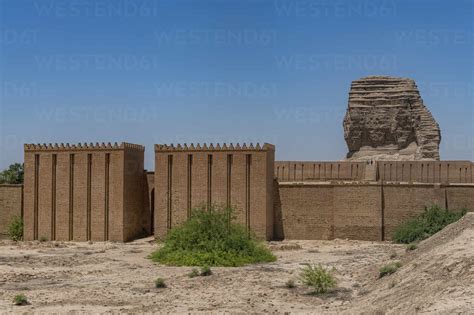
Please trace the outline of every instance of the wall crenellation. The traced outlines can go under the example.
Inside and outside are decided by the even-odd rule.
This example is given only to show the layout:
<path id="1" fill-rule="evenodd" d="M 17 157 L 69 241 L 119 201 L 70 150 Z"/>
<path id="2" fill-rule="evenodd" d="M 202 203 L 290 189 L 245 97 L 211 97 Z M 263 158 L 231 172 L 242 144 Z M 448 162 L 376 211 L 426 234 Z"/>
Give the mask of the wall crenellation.
<path id="1" fill-rule="evenodd" d="M 106 142 L 98 143 L 100 142 L 92 143 L 85 143 L 72 144 L 66 143 L 52 143 L 24 144 L 24 151 L 69 151 L 92 150 L 121 150 L 125 149 L 132 150 L 144 151 L 145 147 L 141 145 L 123 142 L 119 144 L 117 142 L 113 143 L 109 142 L 105 143 Z"/>
<path id="2" fill-rule="evenodd" d="M 248 145 L 245 143 L 242 144 L 238 143 L 235 144 L 231 143 L 228 144 L 224 143 L 222 145 L 219 143 L 215 144 L 211 143 L 210 144 L 204 143 L 203 144 L 197 143 L 195 146 L 194 143 L 189 144 L 186 143 L 182 144 L 155 144 L 155 151 L 234 151 L 238 150 L 247 151 L 258 151 L 275 150 L 275 146 L 267 143 L 262 144 L 258 143 L 255 144 L 251 143 Z"/>

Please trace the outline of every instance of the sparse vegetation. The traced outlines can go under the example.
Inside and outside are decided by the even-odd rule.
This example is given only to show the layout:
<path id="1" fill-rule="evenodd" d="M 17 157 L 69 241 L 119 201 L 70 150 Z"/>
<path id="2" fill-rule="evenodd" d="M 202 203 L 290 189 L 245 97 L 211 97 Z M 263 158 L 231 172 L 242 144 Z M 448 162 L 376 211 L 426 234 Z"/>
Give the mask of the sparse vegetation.
<path id="1" fill-rule="evenodd" d="M 188 272 L 188 277 L 191 278 L 192 278 L 196 277 L 200 275 L 199 270 L 197 268 L 193 268 L 189 274 Z"/>
<path id="2" fill-rule="evenodd" d="M 7 232 L 10 239 L 14 241 L 18 241 L 22 240 L 23 236 L 23 220 L 20 216 L 17 216 L 13 217 L 8 226 L 8 232 Z"/>
<path id="3" fill-rule="evenodd" d="M 253 263 L 275 261 L 276 257 L 272 253 L 264 244 L 258 241 L 255 236 L 247 231 L 244 227 L 233 222 L 233 209 L 213 207 L 209 209 L 202 207 L 193 210 L 191 218 L 181 225 L 170 230 L 164 242 L 164 246 L 149 256 L 154 261 L 168 265 L 181 266 L 240 266 Z"/>
<path id="4" fill-rule="evenodd" d="M 157 278 L 155 281 L 155 287 L 158 288 L 166 288 L 166 284 L 163 278 Z"/>
<path id="5" fill-rule="evenodd" d="M 193 268 L 189 274 L 188 275 L 189 278 L 193 278 L 199 276 L 208 276 L 212 275 L 212 271 L 210 267 L 208 266 L 202 266 L 200 272 L 197 268 Z"/>
<path id="6" fill-rule="evenodd" d="M 296 286 L 295 281 L 293 279 L 289 279 L 285 284 L 286 287 L 292 289 L 290 288 L 295 288 Z"/>
<path id="7" fill-rule="evenodd" d="M 442 229 L 446 226 L 460 219 L 467 211 L 466 209 L 456 212 L 443 209 L 436 205 L 425 208 L 424 212 L 416 217 L 407 221 L 396 228 L 393 235 L 393 240 L 398 243 L 402 243 L 409 244 L 415 242 L 420 241 L 429 237 Z"/>
<path id="8" fill-rule="evenodd" d="M 392 252 L 389 257 L 391 258 L 389 259 L 393 259 L 397 257 L 397 253 L 396 252 Z"/>
<path id="9" fill-rule="evenodd" d="M 210 267 L 208 266 L 203 266 L 202 268 L 201 266 L 200 276 L 208 276 L 212 275 L 212 271 Z"/>
<path id="10" fill-rule="evenodd" d="M 417 244 L 415 243 L 410 243 L 409 245 L 408 243 L 407 250 L 408 251 L 412 251 L 416 249 L 417 249 Z"/>
<path id="11" fill-rule="evenodd" d="M 40 242 L 44 242 L 48 241 L 48 238 L 45 236 L 41 236 L 39 239 Z"/>
<path id="12" fill-rule="evenodd" d="M 379 273 L 379 278 L 395 273 L 402 265 L 401 262 L 397 261 L 398 262 L 393 262 L 386 265 L 380 268 Z"/>
<path id="13" fill-rule="evenodd" d="M 336 280 L 329 271 L 320 265 L 309 265 L 302 269 L 300 276 L 302 283 L 314 289 L 314 293 L 318 294 L 327 292 L 330 289 L 336 286 Z"/>
<path id="14" fill-rule="evenodd" d="M 27 297 L 23 294 L 18 294 L 14 296 L 13 302 L 14 304 L 19 306 L 28 304 Z"/>

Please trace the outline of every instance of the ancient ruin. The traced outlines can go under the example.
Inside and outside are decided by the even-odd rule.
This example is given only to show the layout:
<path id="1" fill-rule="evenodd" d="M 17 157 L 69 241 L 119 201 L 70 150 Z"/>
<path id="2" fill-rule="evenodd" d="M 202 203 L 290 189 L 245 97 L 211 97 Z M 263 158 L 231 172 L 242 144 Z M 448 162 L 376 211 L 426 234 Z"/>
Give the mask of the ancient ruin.
<path id="1" fill-rule="evenodd" d="M 144 170 L 144 146 L 126 143 L 116 144 L 28 144 L 24 146 L 25 160 L 25 185 L 0 185 L 0 234 L 4 234 L 9 220 L 16 215 L 24 218 L 24 240 L 93 241 L 129 241 L 149 234 L 161 239 L 175 226 L 187 220 L 192 209 L 199 205 L 216 203 L 235 208 L 235 220 L 263 239 L 326 239 L 343 238 L 373 240 L 390 239 L 393 228 L 405 220 L 424 211 L 425 206 L 437 204 L 448 209 L 474 209 L 474 164 L 470 161 L 439 161 L 440 130 L 437 124 L 423 103 L 413 80 L 379 76 L 365 78 L 352 82 L 348 112 L 344 121 L 345 137 L 350 150 L 346 161 L 274 161 L 275 147 L 270 144 L 197 144 L 155 145 L 155 172 Z"/>
<path id="2" fill-rule="evenodd" d="M 343 122 L 344 130 L 344 137 L 349 150 L 347 158 L 353 160 L 439 160 L 439 146 L 441 139 L 440 128 L 430 112 L 424 104 L 414 80 L 403 78 L 384 76 L 369 76 L 352 82 L 347 111 Z"/>

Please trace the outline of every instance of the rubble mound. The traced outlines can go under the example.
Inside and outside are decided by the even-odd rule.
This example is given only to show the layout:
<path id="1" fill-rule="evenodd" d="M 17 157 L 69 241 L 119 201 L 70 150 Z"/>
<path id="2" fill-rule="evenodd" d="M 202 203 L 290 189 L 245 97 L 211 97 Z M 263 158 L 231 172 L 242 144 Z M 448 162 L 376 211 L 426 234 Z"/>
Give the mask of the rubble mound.
<path id="1" fill-rule="evenodd" d="M 428 109 L 424 104 L 414 80 L 403 78 L 384 76 L 369 76 L 352 82 L 349 98 L 348 107 L 343 123 L 345 139 L 349 150 L 347 158 L 353 160 L 439 160 L 439 146 L 441 139 L 439 126 Z"/>
<path id="2" fill-rule="evenodd" d="M 401 259 L 402 267 L 392 275 L 374 281 L 368 289 L 369 293 L 351 307 L 351 313 L 366 312 L 393 314 L 438 313 L 446 314 L 461 313 L 470 313 L 474 307 L 474 246 L 474 213 L 467 214 L 457 222 L 451 224 L 431 237 L 421 242 L 416 250 L 409 252 Z"/>

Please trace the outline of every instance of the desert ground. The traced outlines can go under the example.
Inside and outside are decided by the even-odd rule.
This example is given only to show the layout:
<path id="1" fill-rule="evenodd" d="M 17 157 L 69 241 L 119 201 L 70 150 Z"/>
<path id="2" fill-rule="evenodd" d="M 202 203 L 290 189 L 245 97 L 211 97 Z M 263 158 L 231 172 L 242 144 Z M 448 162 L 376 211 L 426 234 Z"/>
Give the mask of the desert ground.
<path id="1" fill-rule="evenodd" d="M 406 252 L 406 246 L 393 244 L 389 242 L 374 242 L 343 240 L 323 241 L 293 241 L 273 242 L 267 243 L 279 259 L 275 262 L 236 268 L 212 268 L 213 276 L 188 278 L 191 267 L 169 267 L 155 264 L 146 257 L 158 247 L 152 238 L 143 239 L 128 243 L 20 242 L 0 241 L 0 313 L 134 313 L 151 312 L 174 313 L 262 313 L 401 314 L 429 313 L 440 314 L 474 314 L 474 212 L 417 245 L 417 250 Z M 317 263 L 335 269 L 334 274 L 338 280 L 337 288 L 323 295 L 315 295 L 298 281 L 299 270 L 307 263 Z M 403 265 L 395 274 L 378 279 L 378 268 L 392 261 L 401 261 Z M 11 299 L 20 292 L 27 296 L 29 305 L 14 306 Z M 165 278 L 167 288 L 158 289 L 154 287 L 154 280 L 159 277 Z M 290 278 L 297 282 L 297 288 L 289 289 L 284 285 Z"/>

